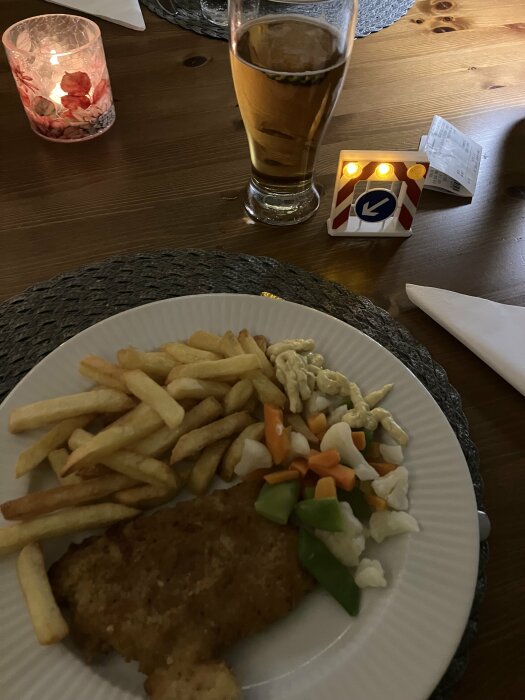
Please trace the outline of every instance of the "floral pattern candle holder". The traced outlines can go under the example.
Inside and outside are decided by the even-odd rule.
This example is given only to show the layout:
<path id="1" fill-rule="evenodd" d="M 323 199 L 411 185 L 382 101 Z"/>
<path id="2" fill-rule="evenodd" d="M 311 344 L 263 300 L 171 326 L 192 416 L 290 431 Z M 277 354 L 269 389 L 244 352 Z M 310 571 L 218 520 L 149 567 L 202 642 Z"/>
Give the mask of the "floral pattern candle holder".
<path id="1" fill-rule="evenodd" d="M 49 14 L 26 19 L 14 24 L 4 32 L 2 39 L 17 88 L 32 129 L 41 136 L 51 141 L 72 142 L 94 138 L 108 130 L 115 121 L 115 112 L 100 30 L 95 23 L 85 18 L 63 14 Z"/>

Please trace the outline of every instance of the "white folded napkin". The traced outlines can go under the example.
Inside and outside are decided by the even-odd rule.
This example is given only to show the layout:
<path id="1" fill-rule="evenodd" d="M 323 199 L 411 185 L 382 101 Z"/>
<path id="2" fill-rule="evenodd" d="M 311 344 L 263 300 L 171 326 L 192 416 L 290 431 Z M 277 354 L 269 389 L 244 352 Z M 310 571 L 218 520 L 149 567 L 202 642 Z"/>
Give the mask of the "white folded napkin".
<path id="1" fill-rule="evenodd" d="M 525 307 L 512 306 L 436 288 L 407 284 L 406 291 L 410 300 L 446 329 L 525 396 Z"/>
<path id="2" fill-rule="evenodd" d="M 90 14 L 135 30 L 143 31 L 145 27 L 143 16 L 139 4 L 139 0 L 46 0 L 49 2 Z"/>

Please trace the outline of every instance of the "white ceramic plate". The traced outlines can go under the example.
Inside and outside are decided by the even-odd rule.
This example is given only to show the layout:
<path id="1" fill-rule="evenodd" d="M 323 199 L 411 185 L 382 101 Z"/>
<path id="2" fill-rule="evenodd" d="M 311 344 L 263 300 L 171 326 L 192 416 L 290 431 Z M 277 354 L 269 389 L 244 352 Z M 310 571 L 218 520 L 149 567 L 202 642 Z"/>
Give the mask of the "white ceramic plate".
<path id="1" fill-rule="evenodd" d="M 246 327 L 273 340 L 291 337 L 313 337 L 330 365 L 357 381 L 365 392 L 391 381 L 396 386 L 384 403 L 411 436 L 405 462 L 411 474 L 411 512 L 421 524 L 421 533 L 393 538 L 376 548 L 389 580 L 389 589 L 365 591 L 360 615 L 353 620 L 322 590 L 309 595 L 292 615 L 255 638 L 243 641 L 228 656 L 249 700 L 293 699 L 425 700 L 441 677 L 457 647 L 468 616 L 475 586 L 478 560 L 478 530 L 474 495 L 467 467 L 456 438 L 443 414 L 420 382 L 388 351 L 355 329 L 320 312 L 288 302 L 244 295 L 202 295 L 160 301 L 124 312 L 95 325 L 60 346 L 30 372 L 0 406 L 1 463 L 0 490 L 2 500 L 26 493 L 31 479 L 43 479 L 37 473 L 15 482 L 14 467 L 17 455 L 35 436 L 9 436 L 7 429 L 8 414 L 14 406 L 80 390 L 90 385 L 76 372 L 79 359 L 87 354 L 98 354 L 113 360 L 116 349 L 132 344 L 146 350 L 170 340 L 183 339 L 200 327 L 215 332 Z M 16 579 L 14 554 L 0 562 L 0 697 L 5 700 L 126 700 L 145 697 L 137 668 L 113 654 L 95 666 L 87 666 L 70 642 L 43 649 L 35 640 Z M 73 538 L 46 544 L 46 558 L 50 562 L 62 553 Z"/>

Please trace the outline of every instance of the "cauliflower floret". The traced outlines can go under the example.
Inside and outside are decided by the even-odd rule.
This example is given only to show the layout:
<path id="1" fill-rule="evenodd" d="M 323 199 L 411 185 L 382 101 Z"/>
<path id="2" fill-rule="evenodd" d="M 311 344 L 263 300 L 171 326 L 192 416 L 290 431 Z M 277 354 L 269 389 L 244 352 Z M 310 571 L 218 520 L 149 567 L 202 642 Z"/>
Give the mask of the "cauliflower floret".
<path id="1" fill-rule="evenodd" d="M 284 388 L 290 403 L 290 411 L 293 413 L 300 413 L 303 408 L 303 400 L 309 399 L 315 384 L 315 378 L 313 374 L 308 371 L 304 359 L 298 353 L 293 350 L 286 350 L 278 355 L 275 361 L 276 373 L 277 378 Z"/>
<path id="2" fill-rule="evenodd" d="M 376 478 L 377 472 L 368 462 L 364 461 L 354 467 L 353 468 L 357 477 L 362 481 L 370 481 Z"/>
<path id="3" fill-rule="evenodd" d="M 290 448 L 288 454 L 288 458 L 290 461 L 298 457 L 303 458 L 308 458 L 310 451 L 310 446 L 306 437 L 301 433 L 292 431 L 290 435 Z"/>
<path id="4" fill-rule="evenodd" d="M 337 559 L 346 566 L 357 566 L 360 557 L 365 547 L 365 539 L 363 533 L 363 527 L 360 522 L 354 515 L 350 505 L 346 502 L 341 502 L 340 507 L 344 522 L 344 530 L 341 532 L 332 532 L 316 529 L 315 534 L 328 548 Z"/>
<path id="5" fill-rule="evenodd" d="M 336 423 L 338 423 L 342 421 L 343 416 L 347 413 L 348 409 L 345 403 L 337 407 L 329 413 L 327 420 L 328 427 L 330 427 Z"/>
<path id="6" fill-rule="evenodd" d="M 334 449 L 338 451 L 342 464 L 353 468 L 358 478 L 363 481 L 377 479 L 379 476 L 378 472 L 367 462 L 361 453 L 354 444 L 350 427 L 346 422 L 339 422 L 331 426 L 327 431 L 323 437 L 320 446 L 322 451 L 330 449 Z"/>
<path id="7" fill-rule="evenodd" d="M 270 453 L 267 447 L 258 441 L 246 437 L 244 441 L 241 457 L 234 470 L 236 475 L 240 476 L 244 476 L 257 469 L 268 468 L 272 467 L 273 461 Z"/>
<path id="8" fill-rule="evenodd" d="M 403 462 L 403 448 L 399 445 L 394 445 L 383 443 L 379 443 L 379 449 L 380 453 L 385 462 L 388 462 L 397 465 L 401 465 Z"/>
<path id="9" fill-rule="evenodd" d="M 416 519 L 411 515 L 405 512 L 388 511 L 374 512 L 370 519 L 369 525 L 371 537 L 379 544 L 385 539 L 392 536 L 409 532 L 418 532 L 420 529 Z"/>
<path id="10" fill-rule="evenodd" d="M 372 482 L 372 487 L 376 495 L 386 500 L 389 506 L 394 509 L 400 511 L 404 511 L 408 509 L 408 500 L 407 496 L 408 490 L 408 470 L 403 466 L 398 466 L 395 470 L 373 481 Z"/>
<path id="11" fill-rule="evenodd" d="M 317 391 L 313 391 L 310 397 L 306 403 L 306 415 L 313 415 L 317 413 L 325 411 L 326 409 L 330 407 L 332 402 L 330 398 L 321 394 Z"/>
<path id="12" fill-rule="evenodd" d="M 336 407 L 340 406 L 341 397 L 335 396 L 326 396 L 315 390 L 314 389 L 311 396 L 307 401 L 305 407 L 307 416 L 313 415 L 327 410 L 331 410 Z"/>
<path id="13" fill-rule="evenodd" d="M 360 562 L 355 573 L 355 583 L 359 588 L 372 587 L 386 587 L 387 583 L 384 575 L 384 571 L 382 565 L 378 560 L 374 560 L 363 558 Z"/>
<path id="14" fill-rule="evenodd" d="M 270 345 L 267 349 L 267 354 L 270 360 L 274 363 L 278 355 L 286 351 L 292 350 L 298 352 L 309 352 L 314 350 L 315 346 L 315 341 L 312 339 L 287 339 Z"/>

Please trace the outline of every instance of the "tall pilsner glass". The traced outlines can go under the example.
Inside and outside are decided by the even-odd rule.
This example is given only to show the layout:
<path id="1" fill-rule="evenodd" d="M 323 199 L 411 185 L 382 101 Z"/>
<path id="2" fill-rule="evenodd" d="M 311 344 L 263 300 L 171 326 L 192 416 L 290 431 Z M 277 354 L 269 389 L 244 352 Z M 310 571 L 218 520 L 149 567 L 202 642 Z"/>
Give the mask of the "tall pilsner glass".
<path id="1" fill-rule="evenodd" d="M 353 43 L 358 0 L 229 0 L 230 53 L 234 85 L 249 144 L 252 168 L 252 175 L 248 186 L 245 207 L 251 217 L 268 224 L 289 225 L 306 221 L 319 207 L 319 195 L 313 183 L 313 169 L 319 145 L 342 87 Z"/>

